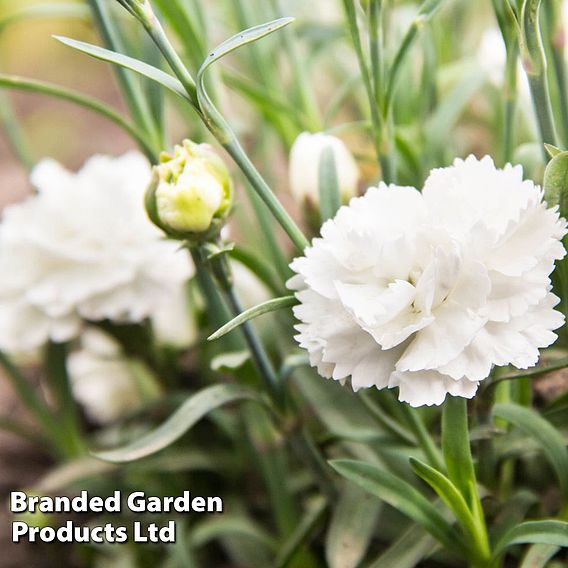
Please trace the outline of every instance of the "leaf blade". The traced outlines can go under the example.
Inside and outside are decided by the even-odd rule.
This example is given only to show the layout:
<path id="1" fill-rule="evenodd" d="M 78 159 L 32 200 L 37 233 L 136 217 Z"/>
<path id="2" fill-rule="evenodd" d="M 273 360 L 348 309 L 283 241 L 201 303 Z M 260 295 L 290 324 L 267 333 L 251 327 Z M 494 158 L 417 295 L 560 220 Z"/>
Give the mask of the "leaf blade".
<path id="1" fill-rule="evenodd" d="M 461 539 L 457 538 L 451 526 L 436 509 L 419 491 L 403 480 L 372 465 L 357 460 L 334 460 L 329 463 L 339 474 L 354 482 L 367 491 L 383 500 L 421 525 L 446 547 L 451 550 L 459 550 L 459 543 Z"/>
<path id="2" fill-rule="evenodd" d="M 137 460 L 151 455 L 169 446 L 180 438 L 202 418 L 212 411 L 226 404 L 239 401 L 248 400 L 265 403 L 263 398 L 251 389 L 235 384 L 222 384 L 205 388 L 192 396 L 175 412 L 164 422 L 159 426 L 139 439 L 123 447 L 104 451 L 92 452 L 93 456 L 104 461 L 115 463 L 124 463 Z"/>
<path id="3" fill-rule="evenodd" d="M 496 404 L 491 414 L 510 423 L 538 441 L 555 472 L 558 478 L 561 489 L 565 499 L 568 499 L 568 459 L 568 451 L 562 436 L 548 421 L 532 410 L 512 403 Z"/>
<path id="4" fill-rule="evenodd" d="M 528 521 L 520 524 L 510 530 L 495 546 L 495 556 L 502 554 L 506 548 L 515 544 L 545 544 L 563 547 L 568 547 L 568 522 L 553 520 L 543 520 L 541 521 Z"/>
<path id="5" fill-rule="evenodd" d="M 97 59 L 107 62 L 115 64 L 121 67 L 135 72 L 147 78 L 160 84 L 180 97 L 192 102 L 182 85 L 176 78 L 162 70 L 137 59 L 95 45 L 61 36 L 52 36 L 58 41 L 70 47 Z"/>
<path id="6" fill-rule="evenodd" d="M 246 310 L 228 322 L 207 338 L 209 341 L 213 341 L 222 337 L 228 333 L 246 322 L 264 314 L 281 309 L 294 306 L 297 302 L 296 298 L 292 295 L 279 298 L 275 298 L 262 303 Z"/>

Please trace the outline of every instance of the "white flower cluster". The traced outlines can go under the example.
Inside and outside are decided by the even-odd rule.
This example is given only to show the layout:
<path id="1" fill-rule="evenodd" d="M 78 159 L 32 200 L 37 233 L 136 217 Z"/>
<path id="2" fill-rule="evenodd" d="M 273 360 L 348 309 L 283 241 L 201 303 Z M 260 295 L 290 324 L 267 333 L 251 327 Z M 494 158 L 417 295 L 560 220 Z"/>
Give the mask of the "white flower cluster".
<path id="1" fill-rule="evenodd" d="M 559 300 L 551 291 L 550 275 L 556 261 L 566 254 L 560 239 L 566 234 L 566 221 L 560 218 L 557 209 L 547 209 L 541 189 L 530 181 L 523 181 L 520 166 L 497 169 L 489 157 L 480 160 L 470 157 L 431 173 L 422 192 L 409 187 L 379 185 L 340 209 L 336 217 L 323 225 L 321 234 L 305 252 L 305 256 L 294 260 L 291 266 L 297 274 L 287 283 L 301 303 L 294 310 L 299 321 L 297 341 L 309 351 L 311 363 L 322 376 L 342 381 L 350 377 L 353 389 L 399 387 L 399 398 L 413 406 L 442 404 L 447 394 L 471 398 L 494 366 L 511 364 L 522 370 L 538 363 L 539 349 L 551 345 L 557 337 L 552 331 L 563 324 L 564 317 L 553 308 Z"/>
<path id="2" fill-rule="evenodd" d="M 177 252 L 179 245 L 165 240 L 161 231 L 150 222 L 145 213 L 143 203 L 144 192 L 150 180 L 150 166 L 142 155 L 131 152 L 119 158 L 93 156 L 78 173 L 71 173 L 52 160 L 44 160 L 32 172 L 32 182 L 39 192 L 25 201 L 5 208 L 0 227 L 0 349 L 8 351 L 28 351 L 44 344 L 47 340 L 66 341 L 78 336 L 83 320 L 109 320 L 125 322 L 138 322 L 153 315 L 173 295 L 177 293 L 192 273 L 192 266 L 186 255 Z"/>

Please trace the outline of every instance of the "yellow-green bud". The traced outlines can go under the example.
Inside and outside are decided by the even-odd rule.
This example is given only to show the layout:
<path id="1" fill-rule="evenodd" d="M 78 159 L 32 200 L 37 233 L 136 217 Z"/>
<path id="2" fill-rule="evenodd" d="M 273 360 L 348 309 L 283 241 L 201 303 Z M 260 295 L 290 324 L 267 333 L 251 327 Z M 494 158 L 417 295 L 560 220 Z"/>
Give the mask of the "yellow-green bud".
<path id="1" fill-rule="evenodd" d="M 146 195 L 146 207 L 151 220 L 173 238 L 193 240 L 206 240 L 216 236 L 222 227 L 231 208 L 232 200 L 232 182 L 225 164 L 208 144 L 197 144 L 185 139 L 181 146 L 176 146 L 173 155 L 163 153 L 159 164 L 154 167 L 152 181 Z"/>

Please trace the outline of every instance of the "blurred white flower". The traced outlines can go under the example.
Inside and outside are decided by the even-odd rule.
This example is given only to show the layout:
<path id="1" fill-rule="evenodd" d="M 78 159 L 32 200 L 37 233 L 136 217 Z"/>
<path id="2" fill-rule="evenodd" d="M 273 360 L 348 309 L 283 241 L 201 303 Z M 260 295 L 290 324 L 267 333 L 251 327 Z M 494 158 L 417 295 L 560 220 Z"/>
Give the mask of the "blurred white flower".
<path id="1" fill-rule="evenodd" d="M 55 341 L 66 341 L 78 335 L 83 319 L 137 322 L 149 316 L 192 275 L 192 266 L 186 255 L 177 252 L 178 245 L 163 239 L 161 231 L 152 224 L 144 211 L 143 196 L 150 177 L 150 166 L 142 155 L 132 152 L 118 158 L 93 156 L 78 173 L 71 173 L 53 160 L 44 160 L 32 171 L 32 182 L 39 192 L 24 202 L 7 207 L 4 211 L 0 232 L 0 348 L 10 351 L 31 350 L 43 344 L 50 338 Z"/>
<path id="2" fill-rule="evenodd" d="M 81 349 L 70 354 L 67 361 L 67 365 L 74 397 L 84 408 L 85 412 L 90 419 L 99 424 L 106 424 L 111 423 L 137 410 L 142 406 L 143 400 L 140 390 L 123 354 L 118 344 L 106 334 L 94 328 L 87 328 L 82 335 L 81 340 L 82 345 Z"/>
<path id="3" fill-rule="evenodd" d="M 319 168 L 321 155 L 327 147 L 331 147 L 333 151 L 341 196 L 346 201 L 357 193 L 357 187 L 359 179 L 359 169 L 352 155 L 343 142 L 334 136 L 321 133 L 312 134 L 305 132 L 298 136 L 293 145 L 290 152 L 289 172 L 290 188 L 293 195 L 298 202 L 308 200 L 313 204 L 319 203 Z"/>
<path id="4" fill-rule="evenodd" d="M 311 363 L 325 377 L 342 381 L 350 376 L 352 389 L 399 387 L 399 399 L 414 406 L 441 404 L 448 394 L 470 398 L 475 394 L 479 382 L 488 376 L 493 365 L 508 365 L 523 369 L 538 363 L 539 349 L 551 345 L 557 336 L 551 331 L 563 325 L 563 316 L 553 309 L 559 299 L 551 293 L 550 273 L 565 251 L 560 240 L 566 232 L 566 221 L 560 218 L 557 209 L 547 209 L 541 189 L 523 178 L 520 166 L 496 169 L 489 156 L 480 161 L 472 156 L 464 161 L 457 159 L 451 167 L 433 170 L 422 193 L 413 188 L 379 185 L 340 209 L 336 217 L 323 225 L 321 235 L 291 266 L 297 274 L 287 283 L 302 303 L 293 310 L 299 320 L 297 342 L 309 351 Z"/>

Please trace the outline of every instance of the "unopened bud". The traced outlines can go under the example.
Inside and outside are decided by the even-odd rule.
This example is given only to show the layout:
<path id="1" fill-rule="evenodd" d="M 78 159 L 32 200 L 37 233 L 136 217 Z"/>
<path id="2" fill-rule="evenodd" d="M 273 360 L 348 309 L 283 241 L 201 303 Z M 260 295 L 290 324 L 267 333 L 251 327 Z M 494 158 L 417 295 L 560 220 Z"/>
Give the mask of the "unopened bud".
<path id="1" fill-rule="evenodd" d="M 321 158 L 326 147 L 332 149 L 337 175 L 337 180 L 342 201 L 346 202 L 357 193 L 357 187 L 359 180 L 359 170 L 354 158 L 343 142 L 334 136 L 322 133 L 312 134 L 305 132 L 298 136 L 291 149 L 289 170 L 290 184 L 290 190 L 298 202 L 308 201 L 313 205 L 319 203 L 319 170 Z"/>
<path id="2" fill-rule="evenodd" d="M 160 165 L 154 166 L 153 179 L 146 196 L 146 207 L 151 220 L 169 235 L 175 238 L 193 240 L 207 240 L 217 235 L 222 227 L 230 210 L 232 202 L 232 182 L 225 164 L 208 144 L 196 144 L 187 140 L 180 146 L 176 146 L 173 155 L 163 153 Z"/>

